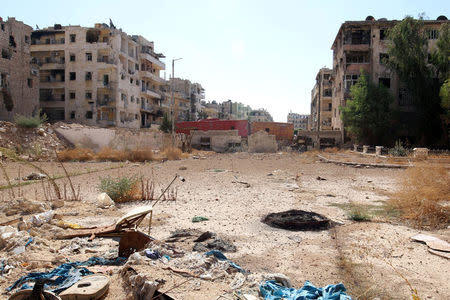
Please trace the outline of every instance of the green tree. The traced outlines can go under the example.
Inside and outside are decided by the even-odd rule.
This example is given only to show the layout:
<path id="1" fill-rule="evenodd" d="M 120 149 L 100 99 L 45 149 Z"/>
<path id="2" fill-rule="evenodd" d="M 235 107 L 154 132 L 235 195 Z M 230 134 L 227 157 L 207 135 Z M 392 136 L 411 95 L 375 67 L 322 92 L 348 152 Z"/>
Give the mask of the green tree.
<path id="1" fill-rule="evenodd" d="M 168 133 L 172 131 L 172 125 L 171 121 L 166 113 L 165 113 L 163 117 L 163 119 L 161 125 L 159 126 L 159 130 L 164 131 L 162 132 Z"/>
<path id="2" fill-rule="evenodd" d="M 440 120 L 441 109 L 439 95 L 439 89 L 441 85 L 436 78 L 436 66 L 431 63 L 428 58 L 428 41 L 422 18 L 416 19 L 408 16 L 388 31 L 388 51 L 389 59 L 385 62 L 389 68 L 397 73 L 401 82 L 405 84 L 413 99 L 416 110 L 414 114 L 414 118 L 410 118 L 411 122 L 408 126 L 417 130 L 416 135 L 417 139 L 423 144 L 434 144 L 439 141 L 442 135 L 442 128 Z"/>
<path id="3" fill-rule="evenodd" d="M 446 127 L 447 132 L 447 136 L 450 140 L 450 78 L 445 81 L 440 90 L 441 104 L 441 105 L 444 111 L 443 116 L 443 122 L 445 127 Z"/>
<path id="4" fill-rule="evenodd" d="M 356 84 L 352 86 L 350 91 L 351 95 L 351 99 L 347 101 L 346 106 L 340 107 L 342 120 L 344 121 L 346 131 L 355 136 L 358 141 L 372 144 L 385 144 L 391 142 L 393 136 L 386 134 L 391 127 L 392 116 L 393 116 L 390 106 L 393 101 L 393 96 L 386 87 L 374 84 L 366 74 L 362 73 Z"/>

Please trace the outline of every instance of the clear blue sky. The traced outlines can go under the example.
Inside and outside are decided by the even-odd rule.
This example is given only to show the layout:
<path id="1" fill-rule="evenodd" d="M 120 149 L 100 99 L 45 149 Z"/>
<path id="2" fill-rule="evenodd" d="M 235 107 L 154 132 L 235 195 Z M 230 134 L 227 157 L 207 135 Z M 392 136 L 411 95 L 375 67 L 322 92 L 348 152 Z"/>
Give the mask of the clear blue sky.
<path id="1" fill-rule="evenodd" d="M 4 0 L 2 4 L 0 15 L 4 18 L 12 16 L 32 26 L 46 27 L 54 24 L 92 26 L 96 23 L 109 23 L 110 17 L 116 26 L 129 34 L 138 34 L 155 42 L 155 51 L 165 53 L 167 79 L 171 71 L 171 59 L 180 57 L 184 59 L 176 62 L 175 76 L 189 79 L 202 84 L 206 91 L 206 99 L 222 101 L 229 99 L 246 103 L 255 108 L 267 108 L 276 121 L 286 121 L 287 112 L 309 113 L 310 93 L 318 70 L 324 66 L 331 67 L 332 55 L 330 47 L 341 24 L 347 20 L 364 20 L 367 15 L 372 15 L 376 18 L 401 19 L 406 15 L 418 16 L 423 11 L 431 20 L 442 14 L 450 17 L 448 1 L 383 1 L 352 1 L 238 0 L 142 1 L 138 0 L 126 1 L 54 1 L 32 1 Z"/>

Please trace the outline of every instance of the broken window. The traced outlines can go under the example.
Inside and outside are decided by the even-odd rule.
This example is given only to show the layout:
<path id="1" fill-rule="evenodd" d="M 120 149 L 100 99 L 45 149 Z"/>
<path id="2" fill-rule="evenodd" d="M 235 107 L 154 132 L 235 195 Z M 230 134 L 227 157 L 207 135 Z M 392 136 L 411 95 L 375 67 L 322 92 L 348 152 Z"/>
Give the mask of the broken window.
<path id="1" fill-rule="evenodd" d="M 91 81 L 92 79 L 92 72 L 86 72 L 85 76 L 85 80 L 87 81 Z"/>
<path id="2" fill-rule="evenodd" d="M 30 44 L 30 36 L 25 35 L 25 43 Z"/>
<path id="3" fill-rule="evenodd" d="M 380 29 L 380 40 L 384 40 L 386 39 L 386 35 L 387 31 L 386 29 Z"/>
<path id="4" fill-rule="evenodd" d="M 28 78 L 27 80 L 27 84 L 29 88 L 32 88 L 33 86 L 33 82 L 31 78 Z"/>
<path id="5" fill-rule="evenodd" d="M 70 42 L 74 43 L 76 40 L 76 34 L 70 34 Z"/>
<path id="6" fill-rule="evenodd" d="M 323 94 L 324 97 L 331 97 L 332 95 L 332 90 L 330 89 L 324 89 Z"/>
<path id="7" fill-rule="evenodd" d="M 75 54 L 70 54 L 70 60 L 71 62 L 75 62 L 76 60 L 76 58 Z"/>
<path id="8" fill-rule="evenodd" d="M 75 111 L 71 111 L 70 116 L 71 119 L 75 119 Z"/>
<path id="9" fill-rule="evenodd" d="M 324 74 L 324 80 L 330 80 L 330 74 Z M 198 91 L 197 93 L 199 93 Z"/>
<path id="10" fill-rule="evenodd" d="M 122 101 L 126 101 L 127 100 L 127 96 L 126 95 L 122 93 L 121 95 L 121 99 Z"/>
<path id="11" fill-rule="evenodd" d="M 86 119 L 92 119 L 93 117 L 93 112 L 91 111 L 86 111 Z"/>
<path id="12" fill-rule="evenodd" d="M 1 23 L 1 30 L 4 31 L 5 31 L 4 23 Z"/>
<path id="13" fill-rule="evenodd" d="M 99 39 L 100 34 L 100 30 L 96 29 L 88 29 L 86 33 L 86 42 L 91 43 L 97 43 Z"/>
<path id="14" fill-rule="evenodd" d="M 10 59 L 11 57 L 11 56 L 10 52 L 6 49 L 2 49 L 2 54 L 1 52 L 2 58 L 6 59 Z"/>
<path id="15" fill-rule="evenodd" d="M 350 91 L 351 86 L 355 85 L 359 77 L 359 75 L 354 74 L 352 75 L 345 75 L 345 89 L 347 92 Z"/>
<path id="16" fill-rule="evenodd" d="M 379 78 L 379 85 L 382 86 L 387 87 L 385 88 L 390 88 L 390 78 Z"/>
<path id="17" fill-rule="evenodd" d="M 0 87 L 7 87 L 7 79 L 6 81 L 7 75 L 3 73 L 1 74 L 0 75 Z"/>
<path id="18" fill-rule="evenodd" d="M 439 37 L 439 31 L 436 29 L 430 29 L 426 31 L 427 37 L 428 39 L 432 39 L 432 40 L 440 38 Z"/>
<path id="19" fill-rule="evenodd" d="M 76 93 L 74 92 L 70 92 L 70 99 L 75 99 L 76 97 Z"/>
<path id="20" fill-rule="evenodd" d="M 328 111 L 332 111 L 332 103 L 328 103 Z"/>
<path id="21" fill-rule="evenodd" d="M 134 102 L 134 96 L 131 96 L 131 97 L 130 101 L 133 102 Z"/>
<path id="22" fill-rule="evenodd" d="M 16 43 L 14 38 L 11 34 L 9 37 L 9 46 L 16 48 L 14 47 L 16 47 Z"/>
<path id="23" fill-rule="evenodd" d="M 76 72 L 70 72 L 69 75 L 70 80 L 76 80 Z"/>
<path id="24" fill-rule="evenodd" d="M 346 54 L 346 60 L 347 64 L 352 64 L 352 63 L 356 64 L 365 63 L 370 63 L 369 52 L 363 52 L 355 51 L 351 51 Z"/>
<path id="25" fill-rule="evenodd" d="M 92 53 L 86 53 L 86 60 L 88 61 L 92 61 Z"/>
<path id="26" fill-rule="evenodd" d="M 351 44 L 355 45 L 362 44 L 370 44 L 370 30 L 348 30 L 344 32 L 344 44 Z"/>
<path id="27" fill-rule="evenodd" d="M 379 56 L 379 62 L 381 65 L 385 65 L 388 59 L 389 59 L 389 55 L 386 53 L 380 53 Z"/>
<path id="28" fill-rule="evenodd" d="M 105 43 L 109 42 L 108 41 L 108 37 L 103 37 L 103 40 L 101 40 Z"/>
<path id="29" fill-rule="evenodd" d="M 85 95 L 86 99 L 92 99 L 92 92 L 86 92 Z"/>

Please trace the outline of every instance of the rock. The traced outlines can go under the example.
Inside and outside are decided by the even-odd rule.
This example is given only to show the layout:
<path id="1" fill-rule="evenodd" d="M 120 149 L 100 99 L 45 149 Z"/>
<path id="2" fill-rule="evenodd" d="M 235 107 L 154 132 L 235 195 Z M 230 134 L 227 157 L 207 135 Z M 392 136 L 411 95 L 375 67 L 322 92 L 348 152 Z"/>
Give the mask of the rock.
<path id="1" fill-rule="evenodd" d="M 104 208 L 104 209 L 109 207 L 114 206 L 115 203 L 114 202 L 106 193 L 102 193 L 97 196 L 97 206 L 100 208 Z"/>
<path id="2" fill-rule="evenodd" d="M 51 208 L 54 209 L 60 208 L 64 206 L 65 205 L 64 200 L 56 200 L 51 203 Z"/>
<path id="3" fill-rule="evenodd" d="M 187 170 L 187 167 L 183 166 L 179 167 L 179 170 Z"/>
<path id="4" fill-rule="evenodd" d="M 23 160 L 27 161 L 31 158 L 27 155 L 22 155 L 18 157 Z"/>
<path id="5" fill-rule="evenodd" d="M 16 214 L 20 214 L 25 215 L 38 213 L 46 211 L 48 208 L 45 204 L 38 202 L 34 202 L 25 198 L 21 197 L 14 199 L 3 206 L 0 205 L 0 210 L 3 210 L 7 216 L 10 216 Z"/>
<path id="6" fill-rule="evenodd" d="M 47 178 L 47 175 L 41 173 L 37 173 L 33 172 L 27 176 L 26 176 L 21 179 L 25 181 L 30 180 L 39 180 Z"/>

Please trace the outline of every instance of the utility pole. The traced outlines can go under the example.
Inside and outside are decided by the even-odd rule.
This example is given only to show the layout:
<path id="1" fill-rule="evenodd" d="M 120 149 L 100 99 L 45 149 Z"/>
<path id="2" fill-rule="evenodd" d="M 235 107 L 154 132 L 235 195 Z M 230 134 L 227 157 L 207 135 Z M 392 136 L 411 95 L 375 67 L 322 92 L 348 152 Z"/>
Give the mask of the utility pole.
<path id="1" fill-rule="evenodd" d="M 172 59 L 172 72 L 171 91 L 171 122 L 172 142 L 172 146 L 175 146 L 175 114 L 174 116 L 175 110 L 174 90 L 174 62 L 178 60 L 180 60 L 183 58 L 179 58 L 175 59 Z"/>
<path id="2" fill-rule="evenodd" d="M 318 79 L 318 83 L 319 87 L 318 96 L 317 115 L 317 129 L 316 127 L 317 133 L 317 139 L 316 148 L 320 150 L 320 118 L 321 112 L 320 114 L 321 104 L 321 97 L 322 99 L 321 91 L 322 79 L 321 81 L 322 75 L 320 71 L 319 70 Z"/>

